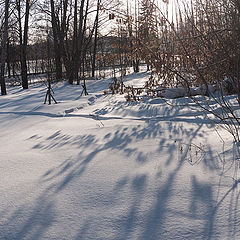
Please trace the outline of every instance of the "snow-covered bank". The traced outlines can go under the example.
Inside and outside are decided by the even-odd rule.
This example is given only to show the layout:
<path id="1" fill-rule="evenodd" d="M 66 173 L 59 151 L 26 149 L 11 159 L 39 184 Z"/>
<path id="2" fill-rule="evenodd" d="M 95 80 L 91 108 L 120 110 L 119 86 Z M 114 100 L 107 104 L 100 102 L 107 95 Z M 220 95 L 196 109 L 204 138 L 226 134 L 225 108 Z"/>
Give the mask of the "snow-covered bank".
<path id="1" fill-rule="evenodd" d="M 82 87 L 59 84 L 54 86 L 55 96 L 59 104 L 50 106 L 43 103 L 46 90 L 44 85 L 37 85 L 26 91 L 17 87 L 9 89 L 9 95 L 0 98 L 0 216 L 0 239 L 123 239 L 152 239 L 240 239 L 239 183 L 236 170 L 237 155 L 233 148 L 232 137 L 207 118 L 204 112 L 186 98 L 172 100 L 167 103 L 162 99 L 150 99 L 143 102 L 126 102 L 122 95 L 103 95 L 103 90 L 107 88 L 109 80 L 89 84 L 89 96 L 80 97 Z M 149 76 L 146 74 L 136 74 L 128 78 L 129 84 L 134 82 L 140 84 Z M 219 133 L 224 139 L 224 144 L 218 135 Z"/>

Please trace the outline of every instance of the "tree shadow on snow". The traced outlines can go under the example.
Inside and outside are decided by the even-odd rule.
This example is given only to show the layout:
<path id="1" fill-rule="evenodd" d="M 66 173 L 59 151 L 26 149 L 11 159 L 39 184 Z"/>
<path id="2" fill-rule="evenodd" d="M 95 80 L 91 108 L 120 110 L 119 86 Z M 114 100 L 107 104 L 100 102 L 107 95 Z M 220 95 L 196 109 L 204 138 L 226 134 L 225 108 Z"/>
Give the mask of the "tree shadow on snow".
<path id="1" fill-rule="evenodd" d="M 76 183 L 81 184 L 81 177 L 86 173 L 90 164 L 97 160 L 100 154 L 109 150 L 115 154 L 120 153 L 125 155 L 127 159 L 133 159 L 141 166 L 151 161 L 151 152 L 147 150 L 143 151 L 134 145 L 137 142 L 158 139 L 154 150 L 160 157 L 163 152 L 167 152 L 166 166 L 171 164 L 175 156 L 177 147 L 174 136 L 188 137 L 188 145 L 201 133 L 201 129 L 205 122 L 196 121 L 196 129 L 186 129 L 176 121 L 171 121 L 166 123 L 167 128 L 163 128 L 161 121 L 155 119 L 154 121 L 144 120 L 144 125 L 128 126 L 119 127 L 116 131 L 109 130 L 109 132 L 103 131 L 104 135 L 100 137 L 94 134 L 78 135 L 73 136 L 60 130 L 55 131 L 48 136 L 38 136 L 36 134 L 25 140 L 34 142 L 33 149 L 44 153 L 44 151 L 76 148 L 79 152 L 77 157 L 70 156 L 56 167 L 45 172 L 40 180 L 41 184 L 46 184 L 46 190 L 36 201 L 34 206 L 28 210 L 26 205 L 19 209 L 6 221 L 7 228 L 2 231 L 5 239 L 41 239 L 42 235 L 55 223 L 54 201 L 52 197 L 67 189 L 68 185 Z M 145 196 L 148 187 L 150 176 L 146 173 L 139 173 L 132 176 L 127 176 L 116 183 L 111 193 L 108 193 L 105 200 L 119 204 L 117 198 L 123 197 L 124 189 L 129 187 L 132 192 L 130 204 L 122 206 L 127 209 L 126 215 L 111 220 L 118 234 L 112 239 L 117 239 L 122 240 L 134 238 L 135 230 L 137 225 L 142 230 L 137 237 L 143 240 L 147 239 L 151 240 L 158 239 L 166 231 L 165 226 L 170 211 L 169 204 L 174 194 L 174 188 L 178 174 L 186 162 L 187 148 L 182 153 L 174 169 L 168 173 L 166 179 L 163 183 L 159 182 L 156 187 L 156 191 L 154 200 L 148 210 L 143 215 L 139 216 L 142 204 L 146 201 Z M 201 185 L 194 176 L 192 179 L 192 190 L 193 192 L 190 207 L 190 213 L 186 213 L 186 217 L 193 219 L 199 218 L 198 213 L 194 210 L 199 203 L 204 206 L 206 213 L 205 222 L 202 235 L 206 238 L 212 235 L 215 211 L 212 193 L 212 189 L 210 185 Z M 87 239 L 94 230 L 92 227 L 90 217 L 82 226 L 76 234 L 76 239 Z M 216 166 L 206 164 L 206 167 L 213 170 Z M 15 220 L 25 216 L 20 223 Z M 169 133 L 167 137 L 162 134 L 166 131 Z M 184 214 L 176 211 L 175 214 L 179 215 Z M 171 140 L 169 144 L 169 136 Z M 108 224 L 104 222 L 100 224 Z M 197 236 L 198 232 L 193 236 Z"/>
<path id="2" fill-rule="evenodd" d="M 44 194 L 41 196 L 32 203 L 28 205 L 19 207 L 7 220 L 5 223 L 0 226 L 0 238 L 5 240 L 34 239 L 41 239 L 46 231 L 51 228 L 55 221 L 55 204 L 53 200 Z M 12 213 L 12 208 L 8 210 Z"/>

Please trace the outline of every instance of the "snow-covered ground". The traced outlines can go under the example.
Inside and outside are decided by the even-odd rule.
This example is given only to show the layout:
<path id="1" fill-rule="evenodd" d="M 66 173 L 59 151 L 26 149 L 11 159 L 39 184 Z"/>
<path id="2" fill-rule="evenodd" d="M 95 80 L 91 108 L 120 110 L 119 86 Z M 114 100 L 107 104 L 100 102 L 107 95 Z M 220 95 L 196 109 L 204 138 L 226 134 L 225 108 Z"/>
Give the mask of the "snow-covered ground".
<path id="1" fill-rule="evenodd" d="M 208 119 L 204 112 L 186 98 L 165 101 L 159 98 L 151 99 L 140 102 L 126 102 L 123 95 L 103 95 L 103 90 L 108 88 L 109 79 L 88 83 L 89 96 L 80 96 L 82 90 L 80 86 L 60 83 L 53 86 L 58 104 L 48 105 L 43 104 L 46 91 L 45 85 L 36 85 L 24 91 L 19 87 L 8 88 L 8 96 L 0 96 L 0 239 L 16 240 L 23 239 L 35 240 L 40 239 L 77 239 L 121 240 L 132 239 L 146 240 L 207 239 L 240 239 L 240 223 L 238 167 L 238 157 L 230 135 Z M 150 74 L 140 73 L 125 77 L 129 85 L 142 86 Z"/>

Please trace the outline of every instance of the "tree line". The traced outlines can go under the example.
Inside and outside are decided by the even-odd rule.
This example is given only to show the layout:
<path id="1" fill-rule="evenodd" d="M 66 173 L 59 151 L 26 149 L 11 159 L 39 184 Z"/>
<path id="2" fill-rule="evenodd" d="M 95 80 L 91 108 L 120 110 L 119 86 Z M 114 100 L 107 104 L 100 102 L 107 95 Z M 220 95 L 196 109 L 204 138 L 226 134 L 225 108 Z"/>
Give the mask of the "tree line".
<path id="1" fill-rule="evenodd" d="M 153 87 L 159 84 L 167 86 L 174 86 L 183 85 L 187 87 L 194 85 L 203 85 L 208 92 L 208 85 L 225 84 L 225 88 L 230 88 L 224 79 L 229 78 L 235 83 L 231 86 L 237 92 L 240 100 L 239 74 L 240 16 L 240 5 L 238 0 L 126 0 L 48 0 L 5 0 L 0 3 L 1 19 L 0 25 L 1 43 L 1 65 L 0 78 L 2 95 L 6 94 L 5 78 L 7 69 L 9 75 L 13 75 L 18 62 L 23 90 L 28 88 L 28 70 L 27 61 L 31 61 L 37 64 L 42 63 L 42 71 L 52 71 L 56 79 L 65 79 L 71 84 L 75 83 L 79 84 L 80 80 L 85 79 L 86 69 L 91 73 L 91 77 L 95 76 L 95 68 L 109 66 L 113 68 L 118 64 L 122 77 L 126 72 L 127 68 L 132 67 L 135 72 L 139 72 L 139 65 L 142 61 L 147 64 L 148 70 L 152 71 L 157 77 L 150 79 L 148 85 Z M 45 64 L 47 59 L 50 59 L 50 64 Z"/>
<path id="2" fill-rule="evenodd" d="M 37 0 L 33 1 L 29 0 L 8 0 L 0 3 L 0 9 L 2 16 L 0 29 L 1 43 L 1 73 L 0 77 L 1 83 L 1 91 L 2 95 L 6 94 L 5 74 L 7 69 L 9 76 L 15 75 L 17 66 L 20 68 L 20 75 L 23 89 L 28 89 L 28 78 L 27 61 L 39 61 L 46 62 L 49 58 L 51 63 L 50 69 L 54 72 L 56 79 L 62 79 L 64 76 L 72 85 L 74 80 L 78 80 L 83 74 L 87 59 L 91 55 L 91 59 L 92 76 L 94 77 L 95 62 L 97 50 L 98 32 L 99 26 L 104 19 L 99 16 L 101 3 L 105 5 L 106 1 L 96 0 L 98 1 L 88 0 L 55 0 L 45 1 Z M 110 6 L 112 1 L 107 1 Z M 35 56 L 32 50 L 36 53 Z"/>

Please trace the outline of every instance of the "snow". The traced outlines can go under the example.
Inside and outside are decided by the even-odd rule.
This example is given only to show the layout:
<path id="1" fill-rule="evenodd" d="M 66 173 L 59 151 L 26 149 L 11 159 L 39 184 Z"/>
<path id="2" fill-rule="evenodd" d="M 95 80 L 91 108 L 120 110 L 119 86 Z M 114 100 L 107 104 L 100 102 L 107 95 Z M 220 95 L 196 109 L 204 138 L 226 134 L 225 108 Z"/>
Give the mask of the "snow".
<path id="1" fill-rule="evenodd" d="M 187 98 L 169 99 L 154 98 L 138 102 L 126 102 L 124 95 L 103 95 L 103 90 L 107 88 L 111 79 L 88 82 L 89 96 L 80 96 L 82 90 L 80 86 L 58 83 L 53 87 L 58 104 L 43 105 L 46 89 L 45 85 L 38 84 L 25 91 L 18 87 L 9 87 L 7 96 L 0 96 L 0 239 L 107 239 L 139 239 L 143 240 L 168 239 L 240 239 L 239 183 L 238 178 L 238 145 L 233 144 L 232 136 L 220 127 L 221 123 L 215 123 L 209 120 L 204 112 Z M 127 76 L 124 83 L 130 85 L 143 86 L 150 73 L 140 73 Z"/>

